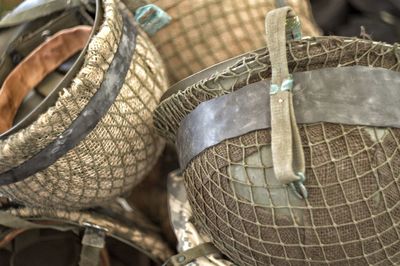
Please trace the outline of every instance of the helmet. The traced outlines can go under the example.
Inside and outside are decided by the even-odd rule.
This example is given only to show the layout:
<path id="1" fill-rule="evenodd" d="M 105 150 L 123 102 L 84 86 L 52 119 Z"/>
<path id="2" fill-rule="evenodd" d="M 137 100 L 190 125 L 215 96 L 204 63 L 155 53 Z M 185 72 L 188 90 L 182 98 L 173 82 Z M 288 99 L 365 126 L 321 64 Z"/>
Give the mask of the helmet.
<path id="1" fill-rule="evenodd" d="M 142 180 L 155 163 L 164 145 L 163 141 L 155 135 L 152 126 L 152 112 L 167 86 L 164 68 L 159 55 L 145 33 L 136 23 L 134 17 L 123 4 L 116 0 L 82 1 L 78 0 L 66 1 L 55 0 L 50 2 L 42 0 L 24 2 L 0 21 L 0 82 L 2 86 L 0 94 L 0 193 L 13 200 L 28 206 L 77 209 L 95 206 L 114 198 L 130 189 Z"/>
<path id="2" fill-rule="evenodd" d="M 136 265 L 135 263 L 148 261 L 149 266 L 151 261 L 160 263 L 170 256 L 172 252 L 155 227 L 143 216 L 137 210 L 122 208 L 119 203 L 115 202 L 108 206 L 84 211 L 49 210 L 47 209 L 18 206 L 14 204 L 5 204 L 0 211 L 1 236 L 0 241 L 0 265 L 13 265 L 17 266 L 30 265 L 50 266 L 55 265 L 93 265 L 97 266 L 122 265 L 127 266 Z"/>
<path id="3" fill-rule="evenodd" d="M 398 243 L 399 206 L 400 132 L 398 100 L 400 96 L 399 47 L 363 39 L 339 37 L 317 37 L 300 39 L 299 23 L 291 8 L 286 7 L 269 12 L 266 20 L 268 48 L 249 53 L 219 64 L 178 83 L 167 92 L 155 112 L 155 124 L 160 134 L 176 144 L 187 194 L 197 229 L 207 235 L 216 247 L 232 261 L 241 265 L 340 265 L 396 265 L 400 258 Z"/>

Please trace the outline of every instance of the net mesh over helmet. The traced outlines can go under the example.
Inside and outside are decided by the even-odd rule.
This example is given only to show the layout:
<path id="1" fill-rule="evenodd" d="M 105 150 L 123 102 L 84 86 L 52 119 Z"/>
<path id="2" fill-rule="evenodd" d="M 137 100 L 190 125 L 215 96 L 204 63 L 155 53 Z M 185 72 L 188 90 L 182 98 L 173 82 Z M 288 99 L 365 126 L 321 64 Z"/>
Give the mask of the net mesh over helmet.
<path id="1" fill-rule="evenodd" d="M 309 194 L 307 199 L 298 199 L 289 188 L 274 179 L 271 148 L 271 134 L 269 129 L 254 131 L 241 136 L 225 140 L 203 151 L 189 162 L 183 173 L 188 196 L 198 228 L 212 238 L 214 244 L 233 261 L 243 265 L 396 265 L 400 263 L 400 246 L 399 237 L 400 207 L 398 203 L 400 199 L 399 181 L 400 171 L 400 128 L 381 128 L 339 124 L 321 123 L 299 125 L 300 133 L 306 161 L 306 186 Z M 162 135 L 174 141 L 181 120 L 202 102 L 224 95 L 260 80 L 270 78 L 271 70 L 268 51 L 264 51 L 246 57 L 220 74 L 216 74 L 172 95 L 161 103 L 155 114 L 156 126 Z M 334 37 L 322 37 L 302 40 L 288 43 L 287 54 L 290 73 L 327 68 L 359 65 L 400 71 L 399 51 L 397 47 L 365 40 Z"/>
<path id="2" fill-rule="evenodd" d="M 164 142 L 154 132 L 152 125 L 152 113 L 160 97 L 167 87 L 166 75 L 160 56 L 144 32 L 134 24 L 134 18 L 119 1 L 105 0 L 100 1 L 103 12 L 100 26 L 89 41 L 83 65 L 75 77 L 63 90 L 55 103 L 33 123 L 24 129 L 0 141 L 0 174 L 22 166 L 53 142 L 63 142 L 61 135 L 71 133 L 70 126 L 80 115 L 85 114 L 84 109 L 96 94 L 110 71 L 110 67 L 121 44 L 124 23 L 130 23 L 137 31 L 135 39 L 127 40 L 135 46 L 132 58 L 127 58 L 124 53 L 123 63 L 128 64 L 129 68 L 125 77 L 119 72 L 114 74 L 123 80 L 123 84 L 114 102 L 97 124 L 85 137 L 52 164 L 21 181 L 0 187 L 0 194 L 30 206 L 77 209 L 98 205 L 127 191 L 143 179 L 154 165 L 163 148 Z"/>
<path id="3" fill-rule="evenodd" d="M 277 7 L 277 0 L 253 0 L 249 1 L 233 0 L 200 0 L 196 1 L 186 0 L 152 0 L 151 2 L 163 8 L 173 19 L 169 25 L 152 37 L 153 42 L 162 56 L 169 72 L 170 80 L 173 83 L 214 64 L 249 51 L 262 47 L 265 43 L 264 28 L 264 13 Z M 308 0 L 291 0 L 284 2 L 294 8 L 302 22 L 304 35 L 319 36 L 319 31 L 313 20 Z"/>

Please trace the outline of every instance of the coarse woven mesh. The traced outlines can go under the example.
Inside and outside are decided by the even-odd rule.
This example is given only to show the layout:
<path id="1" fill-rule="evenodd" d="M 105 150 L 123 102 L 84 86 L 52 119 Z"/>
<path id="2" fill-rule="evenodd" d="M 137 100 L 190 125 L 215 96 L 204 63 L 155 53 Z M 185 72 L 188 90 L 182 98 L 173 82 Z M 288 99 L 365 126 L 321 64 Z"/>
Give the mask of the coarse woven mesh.
<path id="1" fill-rule="evenodd" d="M 310 196 L 305 200 L 297 198 L 288 186 L 280 184 L 274 174 L 272 162 L 270 129 L 260 130 L 227 140 L 205 150 L 191 161 L 183 172 L 188 196 L 198 228 L 210 236 L 216 246 L 234 262 L 243 265 L 400 265 L 400 181 L 400 128 L 378 128 L 327 123 L 299 125 L 306 162 L 306 187 Z M 380 67 L 400 72 L 399 48 L 364 40 L 328 37 L 288 43 L 289 72 L 296 72 L 331 67 L 344 67 L 352 65 Z M 156 114 L 157 126 L 162 125 L 161 133 L 168 130 L 168 137 L 173 138 L 177 129 L 175 125 L 201 102 L 233 91 L 253 82 L 271 77 L 268 52 L 262 52 L 243 59 L 228 70 L 196 84 L 163 101 Z M 179 110 L 174 117 L 165 118 L 175 113 L 175 107 Z"/>
<path id="2" fill-rule="evenodd" d="M 247 84 L 270 78 L 271 74 L 271 68 L 267 49 L 263 49 L 252 53 L 242 58 L 230 67 L 220 73 L 216 73 L 207 79 L 202 80 L 184 89 L 177 92 L 161 102 L 154 112 L 154 121 L 157 132 L 171 142 L 175 142 L 175 137 L 181 121 L 202 102 L 227 94 L 240 88 Z M 288 47 L 287 54 L 289 69 L 290 73 L 333 67 L 342 67 L 358 65 L 377 67 L 382 67 L 396 71 L 400 71 L 400 58 L 398 45 L 390 46 L 383 43 L 373 42 L 355 38 L 337 37 L 314 37 L 301 40 L 288 42 Z"/>
<path id="3" fill-rule="evenodd" d="M 195 1 L 189 0 L 150 0 L 155 4 L 164 9 L 172 18 L 171 23 L 161 30 L 151 38 L 166 63 L 170 81 L 174 83 L 207 67 L 265 45 L 265 35 L 264 24 L 265 14 L 276 7 L 276 0 L 199 0 Z M 287 0 L 287 4 L 292 6 L 302 23 L 303 33 L 310 36 L 319 36 L 319 30 L 314 22 L 308 0 Z"/>
<path id="4" fill-rule="evenodd" d="M 126 77 L 122 77 L 125 81 L 114 103 L 96 126 L 77 146 L 70 150 L 49 167 L 22 181 L 9 185 L 0 187 L 0 193 L 16 201 L 29 206 L 76 209 L 98 205 L 129 190 L 143 178 L 155 163 L 165 143 L 156 135 L 152 127 L 152 113 L 167 85 L 165 70 L 158 53 L 145 34 L 137 27 L 138 32 L 134 54 Z M 21 164 L 43 149 L 65 131 L 81 112 L 91 98 L 98 90 L 102 82 L 117 49 L 122 32 L 122 19 L 119 1 L 103 0 L 104 16 L 103 21 L 98 31 L 90 41 L 83 67 L 72 81 L 71 85 L 62 92 L 56 103 L 27 128 L 0 142 L 0 172 L 6 171 Z"/>

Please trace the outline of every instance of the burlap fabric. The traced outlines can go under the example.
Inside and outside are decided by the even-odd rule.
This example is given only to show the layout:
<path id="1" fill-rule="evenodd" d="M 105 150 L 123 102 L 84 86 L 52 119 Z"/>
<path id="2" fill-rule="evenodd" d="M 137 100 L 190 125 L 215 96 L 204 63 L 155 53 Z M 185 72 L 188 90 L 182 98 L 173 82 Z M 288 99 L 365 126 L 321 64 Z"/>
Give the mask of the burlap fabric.
<path id="1" fill-rule="evenodd" d="M 0 187 L 0 193 L 14 200 L 32 206 L 76 209 L 100 204 L 129 190 L 145 176 L 155 163 L 163 147 L 163 141 L 153 133 L 152 125 L 152 112 L 167 85 L 164 68 L 158 53 L 144 32 L 137 27 L 136 47 L 132 58 L 125 58 L 131 62 L 127 75 L 119 77 L 124 80 L 124 84 L 112 106 L 92 131 L 76 146 L 47 168 L 20 182 Z M 18 166 L 32 157 L 58 138 L 78 116 L 94 94 L 97 92 L 112 61 L 121 39 L 123 21 L 122 14 L 124 9 L 118 0 L 102 0 L 104 12 L 101 25 L 89 43 L 84 63 L 79 72 L 69 85 L 63 90 L 56 103 L 28 127 L 0 141 L 0 172 L 4 172 Z M 134 20 L 131 14 L 130 24 Z"/>
<path id="2" fill-rule="evenodd" d="M 16 230 L 7 229 L 7 226 L 1 228 L 0 250 L 7 249 L 8 244 L 16 237 L 36 230 L 45 231 L 41 235 L 48 235 L 47 241 L 59 239 L 54 243 L 61 243 L 64 238 L 64 246 L 60 247 L 65 251 L 55 251 L 53 252 L 68 255 L 67 251 L 71 251 L 70 257 L 59 258 L 59 263 L 50 253 L 42 265 L 64 265 L 68 261 L 79 261 L 80 244 L 84 229 L 89 227 L 96 228 L 105 232 L 106 236 L 106 244 L 100 256 L 107 255 L 109 261 L 114 262 L 113 257 L 119 258 L 119 264 L 115 265 L 137 265 L 131 264 L 128 260 L 128 264 L 123 264 L 123 257 L 112 253 L 117 253 L 115 246 L 130 253 L 130 261 L 137 263 L 143 260 L 141 253 L 156 263 L 161 263 L 173 254 L 169 247 L 160 235 L 158 231 L 147 219 L 136 210 L 123 208 L 119 203 L 115 202 L 106 208 L 83 211 L 66 211 L 60 210 L 54 211 L 38 208 L 29 208 L 18 206 L 4 206 L 1 211 L 30 222 L 27 227 L 16 225 L 11 228 Z M 10 252 L 15 252 L 29 256 L 35 256 L 31 258 L 32 263 L 38 261 L 44 261 L 39 257 L 46 257 L 46 253 L 53 251 L 53 246 L 46 246 L 46 238 L 41 238 L 39 233 L 30 237 L 25 239 L 28 243 L 21 243 L 27 247 L 19 248 L 15 245 Z M 36 240 L 38 245 L 49 250 L 38 250 L 34 247 Z M 28 249 L 35 250 L 40 254 L 30 254 Z M 20 261 L 24 261 L 24 258 L 19 258 L 14 256 L 13 260 Z M 107 262 L 100 265 L 114 265 Z M 71 238 L 79 239 L 71 242 Z M 57 233 L 57 231 L 64 232 L 64 234 Z M 1 219 L 0 224 L 5 222 Z M 72 252 L 75 248 L 77 251 Z M 28 244 L 31 240 L 32 244 Z M 78 244 L 78 248 L 74 246 Z"/>
<path id="3" fill-rule="evenodd" d="M 233 0 L 201 0 L 197 1 L 183 0 L 152 0 L 151 2 L 163 8 L 172 18 L 172 22 L 155 35 L 152 40 L 163 58 L 169 72 L 170 81 L 174 83 L 209 66 L 243 53 L 264 46 L 265 42 L 264 27 L 264 16 L 266 12 L 278 6 L 275 0 L 255 0 L 249 1 Z M 287 4 L 292 6 L 301 19 L 303 26 L 304 34 L 312 36 L 319 35 L 319 30 L 313 20 L 309 5 L 308 0 L 288 0 Z"/>
<path id="4" fill-rule="evenodd" d="M 399 245 L 400 195 L 398 178 L 400 171 L 400 130 L 396 128 L 375 128 L 326 123 L 300 125 L 300 134 L 304 150 L 307 179 L 305 183 L 309 194 L 308 199 L 298 199 L 287 187 L 276 181 L 272 165 L 271 140 L 270 130 L 260 130 L 224 141 L 204 151 L 190 162 L 184 173 L 185 184 L 188 196 L 198 228 L 206 233 L 220 250 L 234 261 L 242 265 L 398 265 L 400 261 Z M 176 93 L 162 102 L 155 114 L 156 126 L 162 135 L 173 141 L 181 120 L 202 102 L 231 92 L 251 83 L 271 77 L 271 69 L 268 52 L 262 51 L 245 58 L 221 73 L 212 76 Z M 333 37 L 321 37 L 288 43 L 287 52 L 290 73 L 332 67 L 343 67 L 357 65 L 382 68 L 400 71 L 399 47 L 364 40 Z"/>

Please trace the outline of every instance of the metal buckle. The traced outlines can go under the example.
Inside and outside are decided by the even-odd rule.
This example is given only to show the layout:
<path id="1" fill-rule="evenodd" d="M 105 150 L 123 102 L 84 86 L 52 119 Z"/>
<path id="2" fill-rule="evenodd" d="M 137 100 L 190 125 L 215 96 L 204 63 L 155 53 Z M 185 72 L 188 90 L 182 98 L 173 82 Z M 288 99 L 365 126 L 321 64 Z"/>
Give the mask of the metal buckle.
<path id="1" fill-rule="evenodd" d="M 302 199 L 307 199 L 308 197 L 308 193 L 307 189 L 304 184 L 306 178 L 304 174 L 305 173 L 300 172 L 296 174 L 301 178 L 297 181 L 293 182 L 289 184 L 289 187 L 292 189 L 296 196 L 297 196 Z"/>

